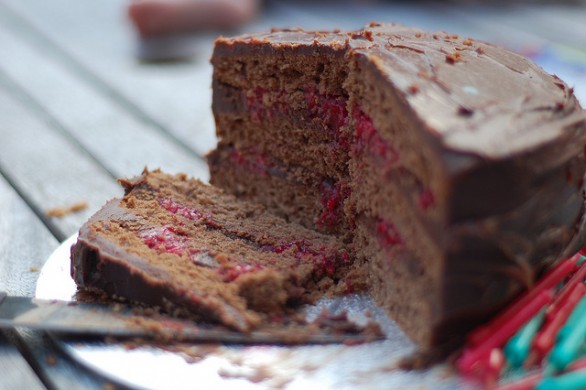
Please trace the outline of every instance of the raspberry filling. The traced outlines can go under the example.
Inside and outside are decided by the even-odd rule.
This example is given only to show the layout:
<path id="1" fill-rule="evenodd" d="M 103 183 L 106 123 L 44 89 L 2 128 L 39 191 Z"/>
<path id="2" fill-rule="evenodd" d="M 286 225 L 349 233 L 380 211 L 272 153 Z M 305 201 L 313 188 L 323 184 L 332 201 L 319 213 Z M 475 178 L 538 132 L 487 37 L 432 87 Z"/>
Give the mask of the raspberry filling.
<path id="1" fill-rule="evenodd" d="M 184 205 L 169 198 L 159 199 L 159 204 L 166 210 L 172 214 L 181 216 L 193 222 L 203 222 L 207 230 L 215 230 L 220 231 L 229 238 L 243 241 L 255 246 L 260 250 L 267 253 L 281 254 L 286 252 L 299 261 L 310 261 L 316 268 L 316 272 L 323 275 L 333 276 L 340 266 L 351 264 L 351 259 L 347 252 L 338 250 L 325 246 L 314 248 L 308 240 L 296 240 L 288 242 L 282 242 L 275 245 L 265 245 L 247 237 L 243 237 L 232 231 L 221 223 L 213 219 L 211 213 L 207 211 L 203 212 L 195 208 Z M 195 265 L 218 269 L 218 273 L 222 276 L 225 282 L 230 282 L 245 274 L 262 270 L 266 267 L 261 264 L 249 264 L 232 260 L 234 264 L 221 264 L 206 250 L 197 249 L 193 247 L 193 239 L 183 229 L 169 225 L 160 226 L 139 231 L 138 235 L 149 248 L 161 253 L 170 253 L 180 256 L 187 255 Z M 176 225 L 181 225 L 179 220 Z"/>
<path id="2" fill-rule="evenodd" d="M 245 98 L 246 105 L 251 117 L 251 120 L 256 123 L 259 123 L 266 119 L 272 119 L 279 115 L 289 115 L 289 106 L 286 102 L 287 93 L 284 91 L 274 92 L 276 91 L 269 91 L 263 87 L 257 86 Z M 271 103 L 269 107 L 268 103 Z"/>
<path id="3" fill-rule="evenodd" d="M 318 118 L 326 125 L 325 127 L 331 139 L 333 139 L 339 148 L 344 152 L 350 152 L 350 143 L 347 135 L 341 129 L 348 124 L 349 119 L 346 107 L 347 97 L 325 94 L 316 93 L 315 89 L 310 89 L 304 92 L 307 107 L 309 112 L 308 119 Z"/>
<path id="4" fill-rule="evenodd" d="M 305 240 L 298 240 L 289 242 L 281 243 L 275 246 L 269 245 L 265 245 L 261 247 L 262 250 L 278 254 L 288 251 L 293 253 L 294 257 L 301 261 L 305 261 L 310 260 L 318 267 L 318 271 L 329 276 L 333 276 L 336 270 L 341 266 L 351 264 L 351 259 L 347 252 L 334 250 L 325 246 L 315 249 Z"/>
<path id="5" fill-rule="evenodd" d="M 430 189 L 425 188 L 424 187 L 419 194 L 418 199 L 418 204 L 421 209 L 425 211 L 434 206 L 435 206 L 435 199 L 433 194 Z"/>
<path id="6" fill-rule="evenodd" d="M 210 220 L 211 218 L 211 213 L 203 213 L 196 209 L 182 205 L 176 202 L 170 198 L 159 199 L 159 204 L 165 209 L 173 214 L 177 214 L 182 216 L 192 221 L 199 221 L 203 219 Z"/>
<path id="7" fill-rule="evenodd" d="M 215 268 L 219 267 L 218 262 L 205 250 L 199 250 L 193 247 L 190 243 L 190 237 L 184 232 L 170 225 L 166 225 L 161 227 L 155 227 L 144 230 L 138 232 L 138 236 L 143 239 L 145 245 L 159 253 L 170 253 L 180 256 L 187 255 L 190 260 L 196 265 L 211 268 Z"/>
<path id="8" fill-rule="evenodd" d="M 163 226 L 161 227 L 156 227 L 140 231 L 139 234 L 145 244 L 150 248 L 160 252 L 164 252 L 179 255 L 183 255 L 187 250 L 189 237 L 178 232 L 177 229 L 172 226 Z"/>
<path id="9" fill-rule="evenodd" d="M 259 175 L 264 176 L 268 175 L 270 170 L 270 166 L 267 158 L 264 153 L 258 151 L 248 150 L 246 152 L 242 152 L 234 148 L 230 152 L 230 159 L 233 164 L 238 166 L 248 171 Z"/>
<path id="10" fill-rule="evenodd" d="M 384 247 L 393 247 L 399 245 L 403 245 L 404 241 L 396 226 L 392 222 L 384 220 L 379 218 L 376 223 L 376 231 L 379 243 Z"/>
<path id="11" fill-rule="evenodd" d="M 322 199 L 321 199 L 323 210 L 316 220 L 316 224 L 319 228 L 332 229 L 339 225 L 343 220 L 344 216 L 344 212 L 343 208 L 345 200 L 348 198 L 351 192 L 350 188 L 346 185 L 341 183 L 333 183 L 328 180 L 324 180 L 321 185 Z"/>
<path id="12" fill-rule="evenodd" d="M 313 88 L 309 88 L 303 92 L 307 109 L 303 113 L 303 118 L 308 122 L 313 122 L 314 119 L 319 119 L 323 125 L 324 130 L 333 143 L 332 148 L 338 150 L 345 152 L 349 152 L 350 148 L 350 143 L 347 135 L 342 131 L 343 127 L 347 125 L 349 121 L 348 113 L 346 107 L 347 98 L 344 96 L 320 93 Z M 246 106 L 251 118 L 251 122 L 260 123 L 265 120 L 271 120 L 277 117 L 288 117 L 290 114 L 290 107 L 287 101 L 289 94 L 285 90 L 277 91 L 270 91 L 261 87 L 256 87 L 245 98 Z"/>
<path id="13" fill-rule="evenodd" d="M 399 154 L 392 144 L 383 139 L 374 126 L 372 120 L 368 115 L 358 108 L 352 109 L 352 116 L 356 124 L 356 129 L 352 151 L 356 157 L 368 152 L 387 167 L 390 167 L 399 161 Z"/>

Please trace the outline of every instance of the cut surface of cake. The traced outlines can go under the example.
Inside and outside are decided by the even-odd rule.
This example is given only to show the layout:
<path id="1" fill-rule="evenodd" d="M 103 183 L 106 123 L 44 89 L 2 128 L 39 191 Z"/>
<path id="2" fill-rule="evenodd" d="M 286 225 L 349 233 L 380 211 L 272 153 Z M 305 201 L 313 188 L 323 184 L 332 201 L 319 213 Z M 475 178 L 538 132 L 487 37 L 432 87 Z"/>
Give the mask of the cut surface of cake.
<path id="1" fill-rule="evenodd" d="M 584 188 L 586 132 L 585 115 L 569 86 L 521 56 L 486 43 L 446 33 L 430 33 L 399 25 L 373 23 L 362 30 L 348 33 L 293 30 L 280 30 L 217 40 L 213 57 L 213 106 L 219 145 L 209 156 L 212 183 L 242 198 L 264 204 L 270 211 L 286 219 L 337 237 L 366 269 L 371 293 L 414 341 L 424 348 L 444 344 L 485 319 L 523 290 L 529 288 L 544 269 L 581 248 L 584 234 Z"/>
<path id="2" fill-rule="evenodd" d="M 312 302 L 315 296 L 350 288 L 352 257 L 334 237 L 316 232 L 268 213 L 263 206 L 239 200 L 219 189 L 182 175 L 168 175 L 158 171 L 146 171 L 140 176 L 130 180 L 121 180 L 126 192 L 124 198 L 111 200 L 81 228 L 77 242 L 72 248 L 71 274 L 78 286 L 158 307 L 178 315 L 196 315 L 209 321 L 215 321 L 244 332 L 254 329 L 263 323 L 274 321 L 304 303 Z"/>

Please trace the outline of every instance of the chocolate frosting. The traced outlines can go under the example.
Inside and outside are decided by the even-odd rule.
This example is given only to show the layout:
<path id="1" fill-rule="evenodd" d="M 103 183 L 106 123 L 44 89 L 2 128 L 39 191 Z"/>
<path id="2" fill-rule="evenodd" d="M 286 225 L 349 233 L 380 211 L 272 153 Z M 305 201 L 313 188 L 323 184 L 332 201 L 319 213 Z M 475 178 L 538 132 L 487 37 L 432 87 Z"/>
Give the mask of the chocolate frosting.
<path id="1" fill-rule="evenodd" d="M 349 56 L 356 55 L 367 57 L 404 97 L 425 124 L 428 132 L 446 149 L 492 159 L 504 158 L 531 150 L 569 136 L 573 137 L 574 153 L 581 149 L 586 139 L 585 115 L 571 89 L 557 77 L 548 74 L 524 57 L 484 42 L 442 32 L 431 33 L 397 24 L 384 24 L 372 23 L 362 30 L 348 33 L 295 30 L 288 29 L 231 38 L 219 38 L 216 47 L 216 56 L 236 55 L 243 50 L 249 50 L 252 42 L 259 54 L 272 52 L 281 48 L 291 49 L 307 47 L 310 51 L 322 46 L 342 52 Z"/>

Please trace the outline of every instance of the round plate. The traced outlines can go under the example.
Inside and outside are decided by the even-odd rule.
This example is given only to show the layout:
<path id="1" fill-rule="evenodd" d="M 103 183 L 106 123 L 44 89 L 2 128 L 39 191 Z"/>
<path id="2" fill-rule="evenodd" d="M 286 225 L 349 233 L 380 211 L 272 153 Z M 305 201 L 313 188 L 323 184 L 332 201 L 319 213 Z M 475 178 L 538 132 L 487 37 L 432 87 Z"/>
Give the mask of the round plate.
<path id="1" fill-rule="evenodd" d="M 455 378 L 445 364 L 421 371 L 407 371 L 396 368 L 398 360 L 414 351 L 414 346 L 394 323 L 387 318 L 366 296 L 352 295 L 332 301 L 321 301 L 319 306 L 336 306 L 336 310 L 347 310 L 352 318 L 359 322 L 365 318 L 363 313 L 367 310 L 373 313 L 387 335 L 387 340 L 354 346 L 340 345 L 284 347 L 280 346 L 238 346 L 199 344 L 174 347 L 174 352 L 156 347 L 143 345 L 130 349 L 128 345 L 113 343 L 58 340 L 64 351 L 77 361 L 111 379 L 133 387 L 149 389 L 184 389 L 203 388 L 226 389 L 329 389 L 403 389 L 407 388 L 464 389 L 472 388 Z M 70 248 L 76 239 L 75 235 L 61 244 L 49 258 L 39 275 L 35 297 L 46 299 L 71 300 L 77 288 L 69 274 Z"/>

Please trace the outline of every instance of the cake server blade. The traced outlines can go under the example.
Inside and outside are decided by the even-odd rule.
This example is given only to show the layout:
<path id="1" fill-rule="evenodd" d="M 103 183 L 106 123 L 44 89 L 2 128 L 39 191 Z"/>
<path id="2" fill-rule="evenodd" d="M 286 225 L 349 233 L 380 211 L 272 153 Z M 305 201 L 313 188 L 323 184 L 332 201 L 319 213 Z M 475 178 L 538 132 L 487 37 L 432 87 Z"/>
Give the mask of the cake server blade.
<path id="1" fill-rule="evenodd" d="M 104 304 L 37 299 L 33 298 L 8 296 L 5 292 L 0 292 L 0 329 L 20 327 L 57 333 L 64 336 L 83 337 L 140 338 L 152 339 L 159 341 L 213 342 L 237 344 L 281 344 L 285 345 L 302 344 L 358 343 L 379 340 L 383 336 L 367 332 L 345 333 L 335 329 L 321 328 L 309 325 L 298 325 L 293 328 L 258 330 L 247 333 L 237 332 L 221 326 L 201 323 L 173 318 L 159 314 L 153 315 L 144 315 L 136 314 L 136 308 L 118 304 Z"/>

